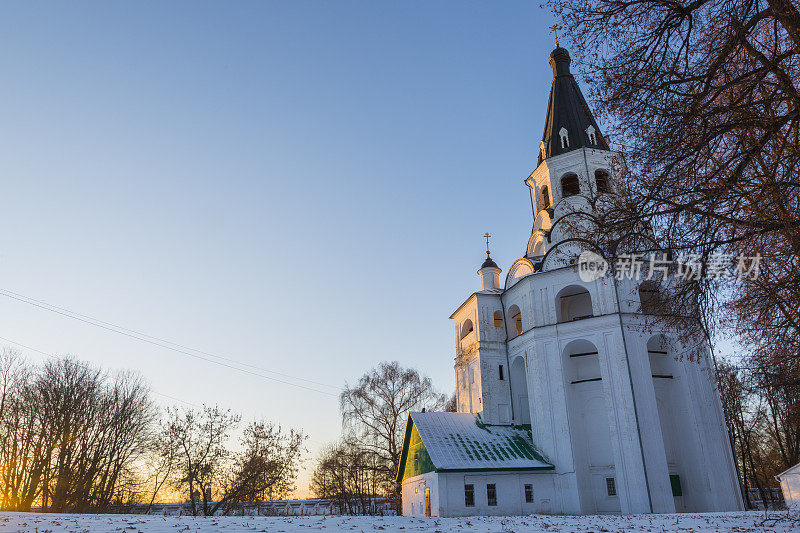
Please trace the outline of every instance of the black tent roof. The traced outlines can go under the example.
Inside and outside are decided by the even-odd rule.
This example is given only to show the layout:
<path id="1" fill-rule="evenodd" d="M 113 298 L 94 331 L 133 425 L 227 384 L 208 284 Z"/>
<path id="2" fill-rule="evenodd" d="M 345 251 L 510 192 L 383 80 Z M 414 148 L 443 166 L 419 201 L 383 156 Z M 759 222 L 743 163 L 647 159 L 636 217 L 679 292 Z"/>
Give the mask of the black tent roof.
<path id="1" fill-rule="evenodd" d="M 540 149 L 539 162 L 546 158 L 564 153 L 584 147 L 608 150 L 609 146 L 581 92 L 580 88 L 569 70 L 571 60 L 568 51 L 561 47 L 557 47 L 550 55 L 550 64 L 554 73 L 543 135 L 544 155 Z M 569 146 L 562 146 L 560 131 L 563 127 L 567 131 Z M 595 131 L 593 141 L 587 132 L 591 125 Z"/>

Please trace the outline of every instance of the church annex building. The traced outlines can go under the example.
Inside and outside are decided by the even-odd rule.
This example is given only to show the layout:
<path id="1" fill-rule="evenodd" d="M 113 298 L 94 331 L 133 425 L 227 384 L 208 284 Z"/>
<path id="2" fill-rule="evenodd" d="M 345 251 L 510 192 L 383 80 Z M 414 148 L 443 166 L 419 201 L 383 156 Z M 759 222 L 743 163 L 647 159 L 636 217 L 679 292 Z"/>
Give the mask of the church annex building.
<path id="1" fill-rule="evenodd" d="M 669 330 L 646 327 L 647 291 L 640 280 L 615 280 L 609 276 L 582 282 L 575 262 L 582 249 L 569 235 L 567 227 L 579 217 L 603 207 L 603 195 L 614 194 L 622 155 L 611 150 L 570 71 L 570 54 L 560 46 L 549 55 L 554 74 L 537 168 L 527 179 L 537 214 L 524 256 L 513 262 L 501 286 L 500 269 L 488 254 L 479 271 L 483 288 L 469 296 L 450 317 L 455 322 L 457 413 L 417 412 L 409 414 L 397 477 L 402 483 L 402 515 L 427 516 L 481 515 L 710 512 L 744 510 L 737 474 L 709 357 L 683 358 L 680 354 L 705 346 L 701 341 L 683 342 Z"/>

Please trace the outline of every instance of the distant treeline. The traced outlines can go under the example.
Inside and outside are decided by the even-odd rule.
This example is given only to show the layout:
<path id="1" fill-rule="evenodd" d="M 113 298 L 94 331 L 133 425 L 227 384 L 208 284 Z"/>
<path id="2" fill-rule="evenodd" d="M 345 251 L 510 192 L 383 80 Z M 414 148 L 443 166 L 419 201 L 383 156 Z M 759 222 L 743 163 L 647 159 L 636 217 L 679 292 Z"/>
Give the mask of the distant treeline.
<path id="1" fill-rule="evenodd" d="M 0 354 L 0 510 L 28 511 L 34 506 L 49 512 L 103 512 L 134 504 L 151 504 L 167 491 L 189 502 L 194 515 L 234 511 L 244 502 L 285 497 L 293 489 L 305 438 L 304 434 L 261 421 L 252 422 L 240 430 L 235 453 L 231 435 L 239 427 L 240 417 L 216 406 L 197 409 L 160 408 L 153 402 L 148 386 L 139 375 L 131 372 L 109 372 L 71 358 L 54 359 L 38 365 L 30 363 L 8 348 Z"/>

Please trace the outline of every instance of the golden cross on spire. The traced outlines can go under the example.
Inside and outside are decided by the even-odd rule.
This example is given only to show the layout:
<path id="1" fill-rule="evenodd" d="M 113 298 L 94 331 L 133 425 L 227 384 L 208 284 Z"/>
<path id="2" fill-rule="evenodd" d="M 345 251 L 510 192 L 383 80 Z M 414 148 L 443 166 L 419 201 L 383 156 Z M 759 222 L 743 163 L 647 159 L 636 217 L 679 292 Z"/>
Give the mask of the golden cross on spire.
<path id="1" fill-rule="evenodd" d="M 558 37 L 557 30 L 561 28 L 557 24 L 553 24 L 555 25 L 549 27 L 553 32 L 555 36 L 555 41 L 556 47 L 560 47 L 559 39 Z"/>
<path id="2" fill-rule="evenodd" d="M 486 239 L 486 251 L 488 257 L 490 255 L 489 246 L 489 238 L 492 236 L 488 233 L 489 232 L 485 233 L 483 237 Z"/>

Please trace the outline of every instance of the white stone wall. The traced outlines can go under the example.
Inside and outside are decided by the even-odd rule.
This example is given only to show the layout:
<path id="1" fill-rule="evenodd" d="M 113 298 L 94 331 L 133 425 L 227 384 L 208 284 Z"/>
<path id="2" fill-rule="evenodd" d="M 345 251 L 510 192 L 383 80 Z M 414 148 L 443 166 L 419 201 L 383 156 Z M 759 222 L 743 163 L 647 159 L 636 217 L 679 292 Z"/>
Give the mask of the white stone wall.
<path id="1" fill-rule="evenodd" d="M 456 355 L 454 368 L 456 380 L 457 403 L 459 412 L 481 413 L 483 421 L 490 424 L 506 424 L 512 422 L 512 404 L 509 381 L 509 367 L 505 343 L 506 336 L 505 325 L 497 327 L 494 320 L 495 312 L 503 313 L 499 294 L 475 293 L 452 315 L 456 336 Z M 463 325 L 466 320 L 472 321 L 475 331 L 462 339 Z M 498 368 L 503 365 L 503 380 Z"/>
<path id="2" fill-rule="evenodd" d="M 403 481 L 403 514 L 409 516 L 425 516 L 424 491 L 426 487 L 431 489 L 431 516 L 471 516 L 504 515 L 547 514 L 553 513 L 557 496 L 555 486 L 555 476 L 550 472 L 543 471 L 534 473 L 520 472 L 498 472 L 482 473 L 458 472 L 428 473 Z M 469 507 L 465 505 L 465 484 L 472 484 L 474 488 L 474 506 Z M 494 484 L 496 488 L 497 506 L 488 506 L 487 491 L 487 484 Z M 533 501 L 529 503 L 525 500 L 525 484 L 533 485 Z"/>
<path id="3" fill-rule="evenodd" d="M 438 485 L 439 475 L 435 472 L 430 472 L 406 479 L 402 483 L 402 515 L 407 516 L 426 516 L 425 497 L 425 489 L 429 487 L 431 496 L 431 516 L 440 516 L 439 511 L 440 506 Z"/>
<path id="4" fill-rule="evenodd" d="M 780 483 L 784 499 L 788 508 L 792 510 L 800 510 L 800 469 L 795 468 L 793 472 L 788 472 L 780 476 Z"/>
<path id="5" fill-rule="evenodd" d="M 509 269 L 502 294 L 480 292 L 473 295 L 454 314 L 457 352 L 455 368 L 460 412 L 480 412 L 487 423 L 531 423 L 534 442 L 556 469 L 550 476 L 554 496 L 549 513 L 717 511 L 743 510 L 735 467 L 714 378 L 714 367 L 708 356 L 681 359 L 681 354 L 698 351 L 699 341 L 679 341 L 674 332 L 656 330 L 639 311 L 638 281 L 628 281 L 617 287 L 609 277 L 583 283 L 573 263 L 580 248 L 576 243 L 561 243 L 570 236 L 568 220 L 583 220 L 575 212 L 591 213 L 593 206 L 603 206 L 596 187 L 595 170 L 608 171 L 611 190 L 625 163 L 616 152 L 581 148 L 543 161 L 528 179 L 539 208 L 543 208 L 541 192 L 546 185 L 551 199 L 550 210 L 539 210 L 525 257 L 516 261 Z M 580 195 L 562 198 L 561 177 L 574 172 L 580 182 Z M 647 348 L 657 334 L 665 336 L 671 348 L 661 360 Z M 449 498 L 456 492 L 442 488 L 444 509 L 453 514 L 473 513 Z M 674 497 L 669 475 L 680 477 L 683 496 Z M 511 309 L 521 312 L 522 334 L 511 323 Z M 475 332 L 461 339 L 462 325 L 468 318 L 475 326 Z M 593 353 L 591 365 L 569 357 L 584 352 Z M 515 506 L 511 480 L 501 478 L 509 493 L 508 506 Z M 493 317 L 496 310 L 504 312 L 504 327 L 495 327 Z M 580 291 L 588 291 L 591 304 L 577 304 Z M 522 511 L 497 507 L 492 514 L 517 514 Z M 606 479 L 613 478 L 617 494 L 609 497 Z M 544 265 L 534 274 L 534 263 L 544 257 Z M 499 380 L 498 367 L 504 365 L 505 380 Z M 573 295 L 577 300 L 560 300 L 563 295 Z M 455 483 L 449 478 L 440 478 L 442 484 Z M 590 319 L 570 320 L 591 313 Z M 527 398 L 527 412 L 519 405 Z M 458 484 L 463 493 L 463 478 Z"/>
<path id="6" fill-rule="evenodd" d="M 595 198 L 598 194 L 595 178 L 595 172 L 600 169 L 609 173 L 611 186 L 614 190 L 616 178 L 624 169 L 624 161 L 618 152 L 587 148 L 572 151 L 547 159 L 540 164 L 527 180 L 528 185 L 533 189 L 536 200 L 537 214 L 534 224 L 534 230 L 529 241 L 526 254 L 530 257 L 539 257 L 563 239 L 566 223 L 555 223 L 567 213 L 577 210 L 590 210 L 587 198 Z M 580 195 L 563 199 L 560 179 L 568 174 L 574 174 L 578 176 L 580 187 Z M 545 209 L 542 193 L 544 187 L 548 187 L 551 200 L 550 207 L 554 212 L 552 218 Z M 546 234 L 550 231 L 549 240 Z"/>
<path id="7" fill-rule="evenodd" d="M 580 281 L 573 266 L 522 278 L 503 295 L 506 306 L 517 304 L 523 311 L 524 333 L 508 342 L 509 358 L 524 357 L 526 361 L 533 439 L 559 474 L 562 499 L 560 512 L 570 513 L 609 512 L 614 504 L 608 500 L 601 482 L 609 475 L 615 478 L 620 512 L 722 511 L 743 509 L 734 466 L 718 396 L 714 388 L 713 366 L 708 358 L 671 362 L 669 368 L 673 378 L 668 380 L 653 378 L 647 343 L 658 332 L 640 315 L 618 314 L 614 286 L 608 278 L 586 283 Z M 576 430 L 575 423 L 586 409 L 571 396 L 571 379 L 566 375 L 569 343 L 589 341 L 597 350 L 601 381 L 594 385 L 603 394 L 593 396 L 594 401 L 601 401 L 607 415 L 613 460 L 606 466 L 585 459 L 584 448 L 596 451 L 605 448 L 605 436 L 595 429 L 584 433 Z M 583 286 L 591 295 L 594 318 L 563 323 L 557 323 L 557 295 L 565 286 Z M 622 286 L 620 296 L 622 310 L 631 314 L 638 309 L 637 292 Z M 673 498 L 669 474 L 680 475 L 683 497 Z M 672 350 L 677 356 L 691 347 L 676 345 L 675 335 L 665 334 L 674 341 Z M 671 388 L 660 397 L 661 413 L 669 413 L 669 420 L 661 421 L 657 389 Z M 670 428 L 666 439 L 661 427 Z"/>

